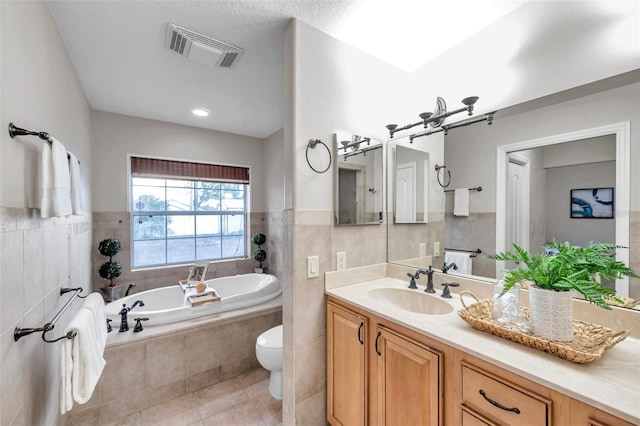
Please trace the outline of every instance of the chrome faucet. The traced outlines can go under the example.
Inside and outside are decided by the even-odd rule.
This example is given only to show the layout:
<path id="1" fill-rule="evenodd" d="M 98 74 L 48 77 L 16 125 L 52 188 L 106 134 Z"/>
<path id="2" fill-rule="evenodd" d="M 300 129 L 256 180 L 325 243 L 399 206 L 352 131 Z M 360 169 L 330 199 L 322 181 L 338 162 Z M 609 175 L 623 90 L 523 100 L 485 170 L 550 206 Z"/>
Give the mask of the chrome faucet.
<path id="1" fill-rule="evenodd" d="M 128 322 L 127 315 L 128 317 L 128 312 L 133 309 L 137 306 L 144 306 L 144 302 L 141 300 L 137 300 L 129 307 L 127 307 L 126 304 L 121 305 L 123 306 L 120 312 L 121 318 L 119 332 L 125 332 L 129 330 Z"/>
<path id="2" fill-rule="evenodd" d="M 458 268 L 456 264 L 454 263 L 453 262 L 447 265 L 446 262 L 445 262 L 442 268 L 442 272 L 446 274 L 448 270 L 449 270 L 452 268 L 455 270 L 459 269 Z"/>

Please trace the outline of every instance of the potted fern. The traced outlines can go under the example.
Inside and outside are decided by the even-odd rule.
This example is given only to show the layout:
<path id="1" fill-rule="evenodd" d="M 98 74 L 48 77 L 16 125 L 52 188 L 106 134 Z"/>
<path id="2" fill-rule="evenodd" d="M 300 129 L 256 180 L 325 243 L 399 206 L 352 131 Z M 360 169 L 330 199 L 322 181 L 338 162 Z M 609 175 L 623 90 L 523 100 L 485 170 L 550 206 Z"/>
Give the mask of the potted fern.
<path id="1" fill-rule="evenodd" d="M 636 273 L 622 262 L 616 261 L 613 250 L 624 247 L 606 243 L 589 244 L 583 247 L 575 247 L 567 242 L 561 243 L 554 241 L 544 246 L 554 254 L 533 255 L 514 244 L 514 252 L 500 253 L 489 257 L 496 260 L 522 262 L 527 266 L 507 271 L 505 277 L 504 294 L 519 281 L 526 280 L 533 282 L 529 287 L 529 304 L 532 332 L 550 340 L 569 341 L 573 340 L 573 329 L 572 290 L 580 294 L 589 302 L 605 309 L 612 309 L 606 300 L 616 300 L 615 291 L 602 285 L 598 278 L 611 280 L 623 278 L 627 276 L 638 277 Z"/>

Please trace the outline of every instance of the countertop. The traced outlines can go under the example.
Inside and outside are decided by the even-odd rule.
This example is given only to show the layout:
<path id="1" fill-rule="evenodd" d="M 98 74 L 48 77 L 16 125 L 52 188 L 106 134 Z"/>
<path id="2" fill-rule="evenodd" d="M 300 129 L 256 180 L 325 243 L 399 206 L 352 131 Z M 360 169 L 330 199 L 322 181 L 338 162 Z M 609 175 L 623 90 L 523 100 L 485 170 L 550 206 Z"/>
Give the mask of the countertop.
<path id="1" fill-rule="evenodd" d="M 439 290 L 435 298 L 449 302 L 454 308 L 450 314 L 432 315 L 408 312 L 389 303 L 376 300 L 368 295 L 369 290 L 379 288 L 395 288 L 424 293 L 422 287 L 418 290 L 408 290 L 404 280 L 387 277 L 325 290 L 326 294 L 390 320 L 433 339 L 470 354 L 497 366 L 633 423 L 640 424 L 640 338 L 629 337 L 604 353 L 600 359 L 586 364 L 578 364 L 475 329 L 459 317 L 457 311 L 463 308 L 459 295 L 452 292 L 452 299 L 441 299 Z M 465 300 L 465 304 L 473 303 L 473 299 Z"/>

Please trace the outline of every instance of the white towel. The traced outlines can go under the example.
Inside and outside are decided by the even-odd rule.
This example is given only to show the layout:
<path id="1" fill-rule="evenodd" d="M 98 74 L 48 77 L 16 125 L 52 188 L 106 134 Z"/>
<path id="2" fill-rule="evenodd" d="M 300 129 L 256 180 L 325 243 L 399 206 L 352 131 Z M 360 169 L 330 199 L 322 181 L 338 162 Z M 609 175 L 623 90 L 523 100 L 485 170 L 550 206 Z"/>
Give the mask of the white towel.
<path id="1" fill-rule="evenodd" d="M 72 409 L 74 401 L 80 404 L 86 403 L 91 397 L 106 363 L 103 356 L 107 338 L 105 307 L 103 299 L 98 293 L 91 293 L 85 300 L 79 311 L 71 320 L 65 332 L 74 331 L 78 334 L 72 339 L 63 340 L 61 359 L 61 371 L 62 375 L 60 399 L 60 409 L 62 414 Z"/>
<path id="2" fill-rule="evenodd" d="M 469 192 L 468 188 L 456 188 L 454 194 L 454 216 L 469 216 Z"/>
<path id="3" fill-rule="evenodd" d="M 84 213 L 82 209 L 82 192 L 80 172 L 79 164 L 78 160 L 75 155 L 69 152 L 68 155 L 69 159 L 70 181 L 70 192 L 72 211 L 73 215 L 81 215 Z"/>
<path id="4" fill-rule="evenodd" d="M 470 253 L 451 251 L 445 251 L 445 264 L 455 263 L 458 269 L 454 271 L 461 274 L 472 275 L 472 258 L 470 257 Z"/>
<path id="5" fill-rule="evenodd" d="M 42 181 L 41 198 L 40 205 L 42 218 L 47 218 L 53 216 L 61 217 L 72 214 L 71 199 L 71 184 L 68 157 L 64 145 L 55 139 L 51 137 L 51 144 L 45 142 L 42 146 L 42 162 L 41 167 Z"/>
<path id="6" fill-rule="evenodd" d="M 42 146 L 41 171 L 41 196 L 40 200 L 41 218 L 47 218 L 53 216 L 53 192 L 54 180 L 52 158 L 52 150 L 49 143 L 44 143 Z"/>

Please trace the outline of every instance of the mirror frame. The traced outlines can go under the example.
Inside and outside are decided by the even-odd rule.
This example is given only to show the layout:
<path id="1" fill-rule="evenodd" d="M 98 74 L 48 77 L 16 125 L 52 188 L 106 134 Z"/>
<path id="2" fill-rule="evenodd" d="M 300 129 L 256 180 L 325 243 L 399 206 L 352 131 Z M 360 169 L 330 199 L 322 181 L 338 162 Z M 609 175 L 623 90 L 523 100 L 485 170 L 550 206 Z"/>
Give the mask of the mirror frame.
<path id="1" fill-rule="evenodd" d="M 508 177 L 508 168 L 509 154 L 513 152 L 601 136 L 616 135 L 616 169 L 615 214 L 616 219 L 615 232 L 615 244 L 629 248 L 630 180 L 630 121 L 618 123 L 535 139 L 498 146 L 496 150 L 496 252 L 498 253 L 506 251 L 506 211 L 507 201 L 506 192 Z M 629 297 L 629 277 L 616 280 L 615 289 L 617 295 Z M 618 249 L 616 253 L 616 260 L 629 264 L 629 249 Z M 496 262 L 496 276 L 500 275 L 505 267 L 503 262 Z"/>

